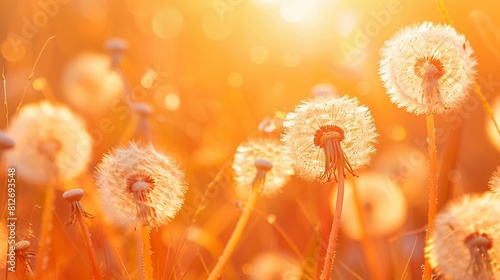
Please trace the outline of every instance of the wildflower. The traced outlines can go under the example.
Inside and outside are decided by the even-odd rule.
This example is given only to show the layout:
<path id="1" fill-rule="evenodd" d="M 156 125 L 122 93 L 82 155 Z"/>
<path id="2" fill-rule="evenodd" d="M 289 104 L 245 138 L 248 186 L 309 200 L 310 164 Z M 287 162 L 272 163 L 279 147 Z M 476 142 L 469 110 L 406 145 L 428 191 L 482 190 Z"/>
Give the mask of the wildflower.
<path id="1" fill-rule="evenodd" d="M 86 170 L 91 157 L 91 139 L 85 128 L 84 122 L 67 108 L 61 105 L 55 105 L 45 101 L 40 103 L 25 105 L 20 111 L 17 117 L 11 124 L 7 132 L 17 145 L 6 153 L 8 165 L 17 167 L 17 175 L 32 184 L 48 184 L 51 179 L 50 174 L 55 174 L 63 180 L 68 180 L 76 177 Z"/>
<path id="2" fill-rule="evenodd" d="M 309 180 L 320 179 L 324 181 L 331 181 L 332 176 L 337 177 L 335 163 L 343 158 L 345 170 L 354 175 L 357 169 L 368 164 L 375 150 L 373 145 L 377 136 L 372 117 L 368 108 L 364 106 L 359 106 L 356 98 L 329 96 L 320 96 L 303 102 L 296 107 L 295 111 L 288 114 L 284 126 L 286 130 L 282 140 L 290 157 L 294 162 L 295 171 L 297 175 Z"/>
<path id="3" fill-rule="evenodd" d="M 496 196 L 487 193 L 482 195 L 466 195 L 459 200 L 451 203 L 442 212 L 437 215 L 435 232 L 428 242 L 426 249 L 432 267 L 444 275 L 450 276 L 454 279 L 500 279 L 500 268 L 498 263 L 500 255 L 500 202 Z"/>
<path id="4" fill-rule="evenodd" d="M 102 162 L 98 165 L 96 177 L 104 212 L 113 223 L 120 226 L 130 227 L 138 224 L 158 227 L 167 224 L 176 214 L 184 202 L 184 197 L 187 187 L 184 181 L 184 175 L 177 167 L 171 158 L 159 152 L 151 144 L 145 145 L 131 142 L 128 146 L 117 148 L 112 152 L 104 156 Z"/>
<path id="5" fill-rule="evenodd" d="M 496 171 L 493 172 L 489 181 L 488 184 L 490 188 L 493 193 L 500 193 L 500 166 L 497 166 L 497 167 Z"/>
<path id="6" fill-rule="evenodd" d="M 261 194 L 267 196 L 272 196 L 280 192 L 282 188 L 288 181 L 293 172 L 292 161 L 283 151 L 281 142 L 275 139 L 266 137 L 258 137 L 247 141 L 238 146 L 237 151 L 234 157 L 233 167 L 237 190 L 242 196 L 247 197 L 252 191 L 252 187 L 257 169 L 254 163 L 260 159 L 265 159 L 271 162 L 273 166 L 271 170 L 267 171 L 265 183 Z"/>
<path id="7" fill-rule="evenodd" d="M 435 24 L 428 22 L 421 23 L 423 24 L 406 27 L 386 42 L 381 52 L 380 72 L 383 83 L 392 101 L 400 107 L 405 107 L 408 112 L 419 114 L 442 113 L 449 109 L 457 109 L 468 95 L 474 81 L 476 60 L 472 57 L 473 51 L 470 45 L 463 35 L 457 33 L 453 27 L 446 25 Z"/>

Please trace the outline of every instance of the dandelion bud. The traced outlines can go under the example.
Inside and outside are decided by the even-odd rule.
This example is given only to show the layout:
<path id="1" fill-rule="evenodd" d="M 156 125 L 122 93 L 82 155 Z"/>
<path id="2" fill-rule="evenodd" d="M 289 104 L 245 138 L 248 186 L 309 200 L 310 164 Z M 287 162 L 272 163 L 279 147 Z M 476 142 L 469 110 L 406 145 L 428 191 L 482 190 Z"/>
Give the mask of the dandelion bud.
<path id="1" fill-rule="evenodd" d="M 5 150 L 13 148 L 15 145 L 15 144 L 14 140 L 5 133 L 1 131 L 0 132 L 0 150 Z"/>
<path id="2" fill-rule="evenodd" d="M 70 202 L 80 201 L 84 194 L 84 192 L 82 189 L 78 188 L 76 189 L 74 189 L 66 191 L 63 193 L 62 198 Z"/>

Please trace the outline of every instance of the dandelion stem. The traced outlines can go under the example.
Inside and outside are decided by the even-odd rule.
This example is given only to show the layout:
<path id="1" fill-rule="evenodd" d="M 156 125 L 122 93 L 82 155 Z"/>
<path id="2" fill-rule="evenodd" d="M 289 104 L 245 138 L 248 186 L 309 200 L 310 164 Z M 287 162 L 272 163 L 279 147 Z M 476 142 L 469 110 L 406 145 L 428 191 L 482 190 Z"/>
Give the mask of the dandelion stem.
<path id="1" fill-rule="evenodd" d="M 83 214 L 80 208 L 76 213 L 77 217 L 77 221 L 81 229 L 84 240 L 85 246 L 91 262 L 93 275 L 96 280 L 100 279 L 100 271 L 95 251 L 92 242 L 88 228 L 85 222 Z"/>
<path id="2" fill-rule="evenodd" d="M 149 230 L 147 225 L 141 226 L 142 246 L 143 259 L 144 279 L 147 280 L 152 280 L 153 278 L 153 269 L 151 257 L 151 250 L 150 241 Z"/>
<path id="3" fill-rule="evenodd" d="M 235 249 L 242 235 L 244 229 L 254 208 L 256 202 L 261 192 L 263 184 L 263 179 L 259 180 L 255 180 L 252 189 L 252 194 L 228 242 L 222 254 L 219 258 L 217 263 L 215 267 L 210 274 L 207 279 L 210 280 L 214 280 L 218 279 L 221 275 L 224 268 Z"/>
<path id="4" fill-rule="evenodd" d="M 442 14 L 444 18 L 446 23 L 450 25 L 452 25 L 452 21 L 446 9 L 442 0 L 436 0 L 437 3 L 440 11 Z"/>
<path id="5" fill-rule="evenodd" d="M 44 262 L 46 255 L 48 251 L 48 246 L 50 231 L 52 223 L 52 208 L 54 203 L 55 189 L 55 184 L 52 179 L 46 190 L 44 203 L 42 215 L 42 219 L 40 235 L 39 246 L 38 250 L 35 271 L 35 279 L 42 279 L 42 272 L 45 265 Z"/>
<path id="6" fill-rule="evenodd" d="M 330 278 L 331 268 L 332 268 L 337 244 L 337 238 L 340 227 L 340 223 L 343 204 L 344 192 L 344 158 L 341 154 L 337 159 L 336 163 L 336 167 L 338 174 L 338 183 L 336 204 L 333 219 L 328 245 L 322 272 L 321 275 L 321 280 L 326 280 Z M 336 145 L 340 146 L 340 143 L 337 142 Z"/>
<path id="7" fill-rule="evenodd" d="M 355 205 L 358 215 L 358 219 L 360 224 L 361 234 L 361 241 L 370 274 L 372 280 L 381 280 L 386 279 L 382 270 L 381 269 L 380 259 L 377 255 L 372 236 L 367 231 L 365 211 L 363 209 L 363 205 L 358 192 L 358 186 L 355 179 L 353 181 L 352 188 Z"/>
<path id="8" fill-rule="evenodd" d="M 438 203 L 437 199 L 438 197 L 438 185 L 437 158 L 437 154 L 435 133 L 434 116 L 432 112 L 426 116 L 427 124 L 428 141 L 429 159 L 429 165 L 430 169 L 429 176 L 429 200 L 428 221 L 427 240 L 433 235 L 435 227 L 434 223 L 437 211 L 437 207 Z M 426 280 L 430 280 L 432 275 L 432 268 L 428 257 L 425 258 L 425 263 L 423 279 Z"/>

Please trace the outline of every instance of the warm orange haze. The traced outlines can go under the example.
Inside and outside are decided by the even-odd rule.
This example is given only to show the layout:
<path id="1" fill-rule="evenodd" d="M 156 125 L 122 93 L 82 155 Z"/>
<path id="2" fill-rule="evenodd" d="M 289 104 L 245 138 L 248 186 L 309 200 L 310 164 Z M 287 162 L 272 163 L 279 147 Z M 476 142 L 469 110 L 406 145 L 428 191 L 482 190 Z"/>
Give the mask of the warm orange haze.
<path id="1" fill-rule="evenodd" d="M 0 279 L 227 279 L 276 280 L 309 279 L 418 279 L 489 280 L 500 279 L 500 96 L 500 20 L 497 16 L 500 4 L 494 1 L 404 0 L 213 0 L 178 1 L 150 0 L 103 1 L 99 0 L 0 0 L 0 168 Z"/>

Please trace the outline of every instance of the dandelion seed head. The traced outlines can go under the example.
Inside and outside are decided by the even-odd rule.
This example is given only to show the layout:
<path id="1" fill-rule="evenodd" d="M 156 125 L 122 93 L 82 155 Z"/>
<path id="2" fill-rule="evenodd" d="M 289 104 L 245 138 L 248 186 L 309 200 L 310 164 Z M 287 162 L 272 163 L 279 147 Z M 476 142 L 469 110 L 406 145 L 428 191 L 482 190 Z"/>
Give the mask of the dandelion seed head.
<path id="1" fill-rule="evenodd" d="M 16 252 L 20 252 L 25 251 L 31 247 L 31 243 L 29 241 L 25 240 L 20 240 L 22 241 L 17 242 L 14 247 Z"/>
<path id="2" fill-rule="evenodd" d="M 276 195 L 280 192 L 285 184 L 289 181 L 290 177 L 293 173 L 292 161 L 288 156 L 283 153 L 282 144 L 278 139 L 267 137 L 255 137 L 239 145 L 235 154 L 232 167 L 234 171 L 234 178 L 236 182 L 236 189 L 241 198 L 245 198 L 252 192 L 252 184 L 258 170 L 267 171 L 265 182 L 263 187 L 262 194 L 269 197 Z"/>
<path id="3" fill-rule="evenodd" d="M 163 153 L 158 152 L 152 144 L 141 144 L 133 142 L 124 147 L 117 148 L 103 157 L 102 162 L 97 166 L 96 180 L 103 209 L 109 220 L 117 226 L 133 228 L 139 224 L 154 227 L 165 225 L 175 216 L 182 206 L 187 188 L 184 178 L 184 174 L 178 168 L 173 159 Z"/>
<path id="4" fill-rule="evenodd" d="M 387 41 L 381 51 L 380 72 L 382 81 L 392 102 L 412 113 L 419 114 L 437 113 L 441 114 L 448 110 L 453 110 L 458 108 L 468 95 L 474 82 L 476 72 L 474 68 L 477 63 L 473 55 L 473 50 L 464 35 L 457 33 L 455 29 L 448 25 L 434 24 L 429 21 L 404 28 Z"/>
<path id="5" fill-rule="evenodd" d="M 500 166 L 498 166 L 496 170 L 496 171 L 493 172 L 489 181 L 488 184 L 490 188 L 490 190 L 494 193 L 500 193 Z"/>
<path id="6" fill-rule="evenodd" d="M 45 101 L 40 103 L 29 104 L 22 107 L 17 116 L 12 122 L 7 131 L 17 145 L 6 153 L 7 160 L 11 166 L 16 166 L 18 175 L 30 183 L 43 185 L 49 183 L 53 173 L 57 172 L 61 179 L 66 180 L 72 179 L 84 172 L 91 158 L 92 146 L 91 139 L 85 128 L 83 120 L 71 112 L 68 108 L 61 105 L 55 105 Z"/>
<path id="7" fill-rule="evenodd" d="M 306 100 L 296 107 L 293 112 L 288 113 L 284 123 L 285 133 L 282 138 L 286 153 L 292 160 L 297 175 L 307 180 L 317 180 L 325 177 L 325 164 L 327 164 L 327 158 L 324 151 L 326 142 L 335 139 L 339 142 L 344 156 L 348 163 L 346 169 L 352 173 L 368 164 L 375 151 L 374 145 L 378 136 L 369 108 L 358 104 L 357 98 L 341 97 L 329 95 Z"/>
<path id="8" fill-rule="evenodd" d="M 434 234 L 427 243 L 426 252 L 432 266 L 441 274 L 450 276 L 454 279 L 500 279 L 500 267 L 498 262 L 500 258 L 500 200 L 489 192 L 482 195 L 464 195 L 461 199 L 451 202 L 436 218 L 436 229 Z"/>

